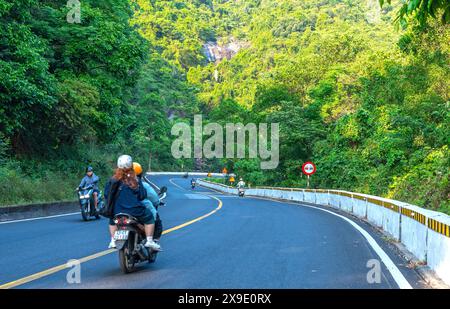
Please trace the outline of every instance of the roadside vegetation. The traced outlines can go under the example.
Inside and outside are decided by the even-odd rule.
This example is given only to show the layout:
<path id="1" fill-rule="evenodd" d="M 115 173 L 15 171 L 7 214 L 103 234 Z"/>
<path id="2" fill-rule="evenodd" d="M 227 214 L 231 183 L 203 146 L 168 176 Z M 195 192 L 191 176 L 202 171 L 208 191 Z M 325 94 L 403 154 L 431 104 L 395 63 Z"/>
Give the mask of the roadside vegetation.
<path id="1" fill-rule="evenodd" d="M 189 170 L 197 167 L 193 160 L 174 160 L 171 155 L 171 126 L 178 121 L 190 122 L 196 113 L 202 113 L 206 121 L 222 124 L 229 122 L 280 122 L 280 164 L 276 170 L 260 171 L 258 159 L 203 161 L 209 171 L 220 171 L 224 166 L 254 185 L 307 186 L 299 168 L 307 160 L 314 161 L 319 169 L 310 181 L 314 188 L 344 189 L 402 200 L 424 207 L 450 213 L 450 152 L 449 148 L 450 128 L 450 49 L 449 8 L 445 1 L 432 1 L 427 7 L 416 5 L 422 1 L 383 1 L 381 10 L 379 1 L 335 0 L 257 0 L 235 1 L 198 0 L 193 1 L 125 0 L 82 1 L 81 24 L 71 24 L 66 21 L 67 8 L 58 1 L 44 0 L 9 1 L 0 0 L 0 205 L 49 200 L 70 199 L 86 165 L 91 163 L 103 179 L 111 174 L 117 155 L 131 153 L 145 166 L 157 170 Z M 205 54 L 204 46 L 206 42 L 219 46 L 235 44 L 242 47 L 235 55 L 211 62 Z"/>

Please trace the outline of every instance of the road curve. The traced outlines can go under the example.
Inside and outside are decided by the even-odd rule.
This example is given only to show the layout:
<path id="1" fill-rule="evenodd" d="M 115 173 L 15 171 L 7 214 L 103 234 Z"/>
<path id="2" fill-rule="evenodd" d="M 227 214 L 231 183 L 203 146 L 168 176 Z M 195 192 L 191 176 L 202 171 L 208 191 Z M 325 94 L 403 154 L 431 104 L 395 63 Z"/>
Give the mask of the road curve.
<path id="1" fill-rule="evenodd" d="M 247 197 L 243 198 L 223 194 L 201 187 L 191 190 L 189 179 L 173 176 L 151 176 L 150 180 L 159 185 L 168 187 L 167 206 L 160 209 L 165 231 L 171 231 L 163 236 L 162 245 L 164 250 L 154 264 L 140 264 L 136 272 L 126 275 L 121 272 L 116 252 L 106 251 L 109 240 L 106 220 L 83 222 L 79 214 L 22 222 L 0 224 L 0 287 L 27 288 L 369 288 L 399 288 L 398 284 L 367 240 L 356 228 L 338 216 L 313 208 L 268 200 Z M 414 289 L 426 287 L 416 272 L 408 268 L 392 246 L 367 224 L 350 218 L 372 236 Z M 81 283 L 69 284 L 65 278 L 69 269 L 64 266 L 70 259 L 81 259 Z M 380 265 L 380 282 L 368 282 L 368 273 L 373 269 L 369 265 Z"/>

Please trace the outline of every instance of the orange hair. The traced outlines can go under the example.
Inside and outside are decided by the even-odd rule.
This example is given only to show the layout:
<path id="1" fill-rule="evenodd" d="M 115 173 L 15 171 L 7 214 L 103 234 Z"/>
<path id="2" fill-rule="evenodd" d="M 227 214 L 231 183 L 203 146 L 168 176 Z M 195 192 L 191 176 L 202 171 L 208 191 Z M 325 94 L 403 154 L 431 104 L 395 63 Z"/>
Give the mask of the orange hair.
<path id="1" fill-rule="evenodd" d="M 114 173 L 113 178 L 119 181 L 120 181 L 131 188 L 134 189 L 138 188 L 138 183 L 135 171 L 134 172 L 133 168 L 129 168 L 125 169 L 117 168 Z"/>

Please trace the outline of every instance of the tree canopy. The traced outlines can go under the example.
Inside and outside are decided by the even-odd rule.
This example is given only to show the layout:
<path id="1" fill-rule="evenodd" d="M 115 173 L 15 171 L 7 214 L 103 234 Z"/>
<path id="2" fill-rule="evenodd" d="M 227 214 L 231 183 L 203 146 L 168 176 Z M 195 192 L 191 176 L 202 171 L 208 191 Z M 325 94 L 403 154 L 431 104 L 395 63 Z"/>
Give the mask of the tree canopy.
<path id="1" fill-rule="evenodd" d="M 344 189 L 396 198 L 427 207 L 449 211 L 449 135 L 450 55 L 449 4 L 443 0 L 409 0 L 404 2 L 341 0 L 248 0 L 244 1 L 202 0 L 191 1 L 135 0 L 82 0 L 80 23 L 69 23 L 65 18 L 70 9 L 59 1 L 45 0 L 0 0 L 0 176 L 11 177 L 11 166 L 20 165 L 19 174 L 37 178 L 27 162 L 31 162 L 41 170 L 52 168 L 79 172 L 81 162 L 93 162 L 107 170 L 112 168 L 116 155 L 126 152 L 133 153 L 144 165 L 163 170 L 193 169 L 195 160 L 175 160 L 170 154 L 172 125 L 179 121 L 192 123 L 193 114 L 202 113 L 205 122 L 280 123 L 280 164 L 276 170 L 261 171 L 258 159 L 203 160 L 209 170 L 220 170 L 225 166 L 252 184 L 306 186 L 306 181 L 300 170 L 302 162 L 313 160 L 319 168 L 311 180 L 312 187 Z M 212 46 L 219 57 L 213 62 L 206 52 L 207 46 Z"/>

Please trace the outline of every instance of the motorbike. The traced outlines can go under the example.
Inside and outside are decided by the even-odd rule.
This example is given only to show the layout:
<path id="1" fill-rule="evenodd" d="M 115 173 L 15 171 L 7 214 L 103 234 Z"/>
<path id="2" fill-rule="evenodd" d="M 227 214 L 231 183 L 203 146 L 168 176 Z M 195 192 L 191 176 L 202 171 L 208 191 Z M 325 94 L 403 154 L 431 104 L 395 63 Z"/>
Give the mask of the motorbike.
<path id="1" fill-rule="evenodd" d="M 191 188 L 194 189 L 195 189 L 196 185 L 196 182 L 191 182 Z"/>
<path id="2" fill-rule="evenodd" d="M 94 188 L 91 186 L 77 189 L 81 213 L 82 217 L 84 221 L 88 221 L 91 217 L 95 217 L 97 219 L 101 218 L 98 211 L 102 206 L 103 201 L 101 192 L 99 192 L 97 197 L 98 201 L 97 208 L 96 210 L 95 203 L 93 194 Z"/>
<path id="3" fill-rule="evenodd" d="M 146 241 L 146 237 L 143 224 L 139 223 L 135 217 L 125 213 L 119 213 L 114 216 L 113 220 L 117 227 L 117 231 L 115 232 L 114 237 L 119 256 L 119 263 L 122 270 L 125 274 L 134 271 L 136 263 L 148 261 L 150 263 L 154 263 L 156 259 L 158 252 L 144 246 Z M 160 206 L 164 205 L 164 200 L 166 196 L 167 188 L 165 186 L 160 189 L 159 195 L 160 201 Z"/>
<path id="4" fill-rule="evenodd" d="M 243 197 L 245 192 L 244 188 L 240 187 L 239 189 L 238 187 L 238 195 L 239 197 Z"/>

